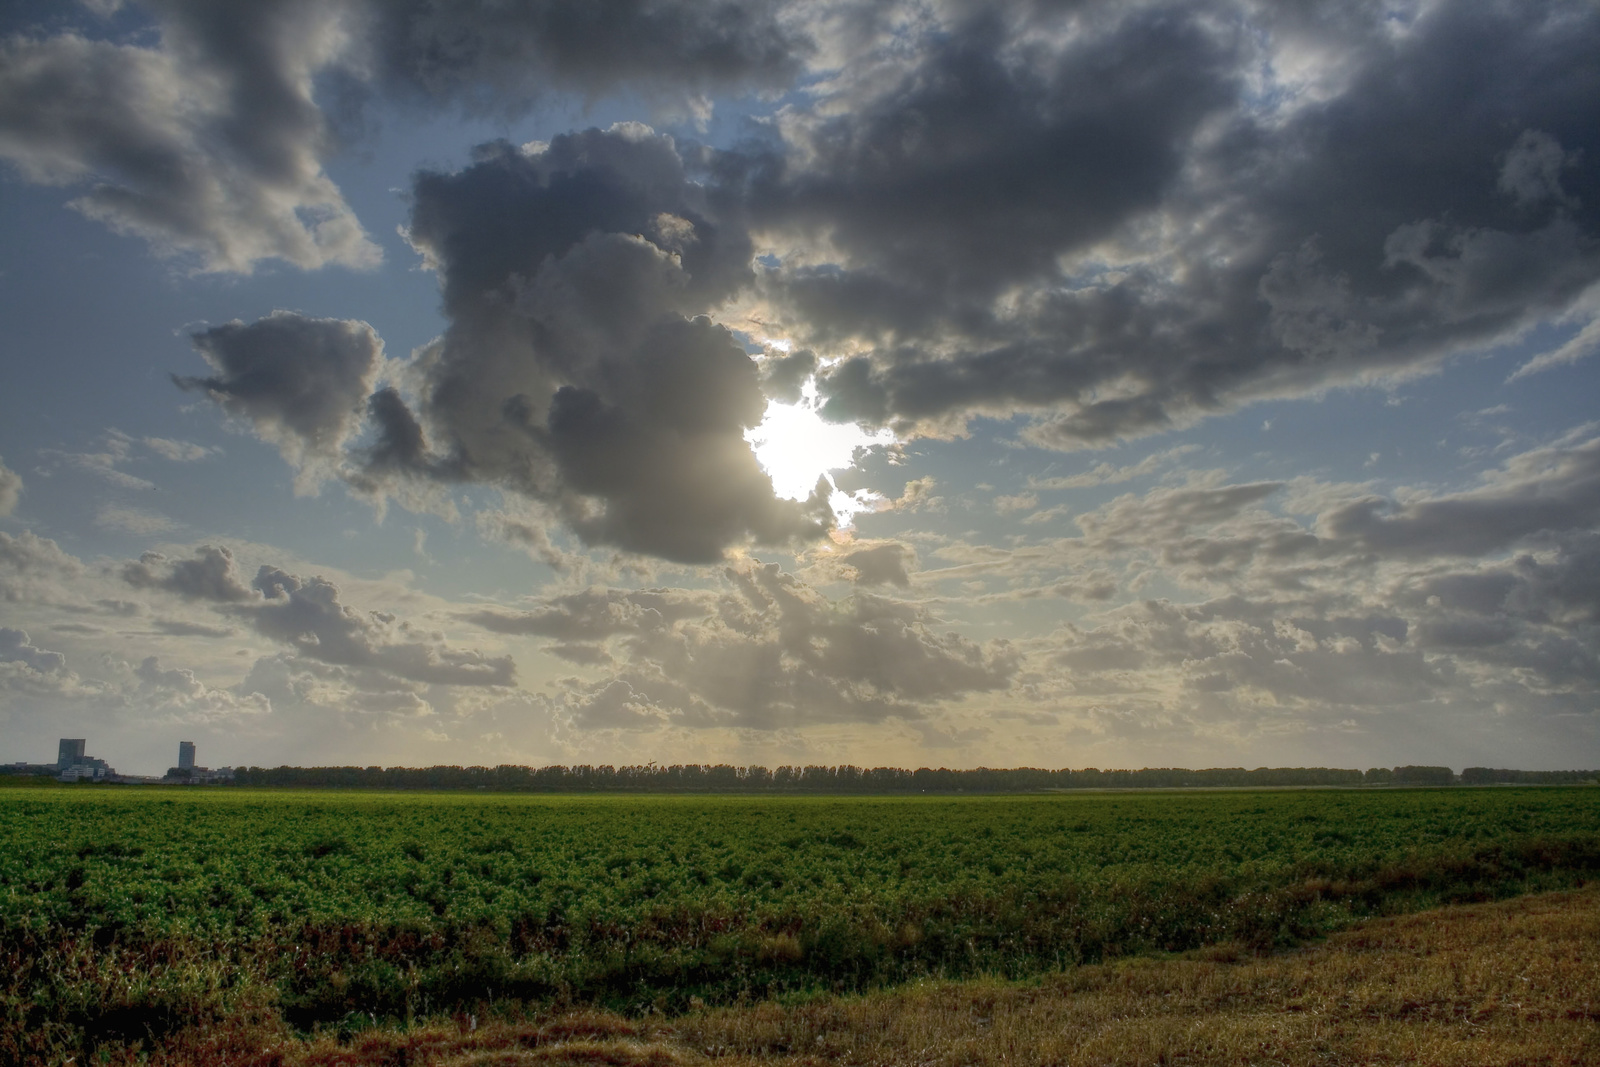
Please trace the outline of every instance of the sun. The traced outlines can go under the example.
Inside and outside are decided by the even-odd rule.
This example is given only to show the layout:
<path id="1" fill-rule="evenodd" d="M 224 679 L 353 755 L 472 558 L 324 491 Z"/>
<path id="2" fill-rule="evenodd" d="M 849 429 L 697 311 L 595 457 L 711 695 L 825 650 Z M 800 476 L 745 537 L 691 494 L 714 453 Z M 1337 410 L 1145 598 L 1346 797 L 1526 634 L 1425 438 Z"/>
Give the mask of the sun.
<path id="1" fill-rule="evenodd" d="M 812 495 L 820 478 L 826 478 L 831 488 L 829 503 L 841 528 L 849 525 L 854 514 L 873 508 L 881 496 L 867 489 L 848 494 L 837 487 L 830 473 L 852 467 L 861 452 L 876 447 L 887 447 L 895 442 L 894 434 L 888 428 L 870 433 L 852 423 L 829 423 L 819 416 L 815 387 L 809 382 L 798 405 L 769 401 L 762 422 L 744 435 L 757 459 L 772 481 L 775 494 L 786 499 L 805 500 Z"/>

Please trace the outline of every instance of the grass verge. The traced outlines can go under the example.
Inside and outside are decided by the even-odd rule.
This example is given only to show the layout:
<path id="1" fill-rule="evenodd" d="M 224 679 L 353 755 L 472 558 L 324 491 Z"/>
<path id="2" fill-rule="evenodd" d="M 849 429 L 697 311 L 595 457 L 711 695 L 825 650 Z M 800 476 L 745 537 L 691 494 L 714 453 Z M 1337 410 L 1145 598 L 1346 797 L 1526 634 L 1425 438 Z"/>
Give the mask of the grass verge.
<path id="1" fill-rule="evenodd" d="M 1219 944 L 1178 956 L 1131 959 L 1073 968 L 1034 982 L 928 982 L 863 996 L 697 1009 L 682 1016 L 635 1019 L 589 1010 L 546 1013 L 522 1019 L 496 1019 L 465 1013 L 412 1025 L 299 1035 L 271 1013 L 237 1014 L 177 1032 L 157 1044 L 103 1051 L 106 1061 L 177 1067 L 226 1063 L 249 1067 L 508 1067 L 577 1064 L 653 1067 L 915 1064 L 936 1067 L 1042 1064 L 1338 1065 L 1347 1064 L 1600 1064 L 1600 885 L 1587 888 L 1371 921 L 1311 946 L 1259 956 L 1241 944 Z"/>

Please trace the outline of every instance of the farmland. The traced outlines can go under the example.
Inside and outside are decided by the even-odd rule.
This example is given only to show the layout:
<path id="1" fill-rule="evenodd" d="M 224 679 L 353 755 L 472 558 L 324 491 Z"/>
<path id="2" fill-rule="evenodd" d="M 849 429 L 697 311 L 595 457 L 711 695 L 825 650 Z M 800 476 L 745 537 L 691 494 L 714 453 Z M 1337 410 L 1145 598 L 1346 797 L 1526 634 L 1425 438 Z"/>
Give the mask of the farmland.
<path id="1" fill-rule="evenodd" d="M 409 1022 L 465 1010 L 511 1013 L 552 1004 L 595 1004 L 628 1014 L 886 987 L 920 977 L 1025 979 L 1111 959 L 1225 943 L 1263 950 L 1332 932 L 1361 918 L 1578 885 L 1600 873 L 1600 789 L 1237 792 L 956 798 L 567 797 L 72 788 L 0 791 L 0 1060 L 38 1058 L 87 1045 L 108 1048 L 230 1017 L 275 1017 L 303 1030 Z"/>

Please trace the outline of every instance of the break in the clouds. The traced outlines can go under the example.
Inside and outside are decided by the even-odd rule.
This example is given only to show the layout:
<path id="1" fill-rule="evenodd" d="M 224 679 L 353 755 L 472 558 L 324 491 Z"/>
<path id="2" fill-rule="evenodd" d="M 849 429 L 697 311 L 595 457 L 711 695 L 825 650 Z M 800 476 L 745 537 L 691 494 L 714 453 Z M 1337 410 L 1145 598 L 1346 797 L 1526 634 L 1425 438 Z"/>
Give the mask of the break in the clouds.
<path id="1" fill-rule="evenodd" d="M 1600 14 L 1591 3 L 1138 2 L 534 3 L 262 0 L 240 6 L 151 0 L 56 10 L 5 24 L 0 51 L 0 158 L 43 222 L 0 219 L 11 247 L 51 234 L 0 266 L 0 296 L 17 342 L 0 430 L 0 594 L 8 729 L 78 713 L 127 736 L 154 720 L 227 727 L 303 762 L 322 737 L 353 761 L 650 760 L 999 763 L 1598 763 L 1600 463 L 1593 409 L 1600 298 Z M 153 283 L 107 249 L 166 259 Z"/>

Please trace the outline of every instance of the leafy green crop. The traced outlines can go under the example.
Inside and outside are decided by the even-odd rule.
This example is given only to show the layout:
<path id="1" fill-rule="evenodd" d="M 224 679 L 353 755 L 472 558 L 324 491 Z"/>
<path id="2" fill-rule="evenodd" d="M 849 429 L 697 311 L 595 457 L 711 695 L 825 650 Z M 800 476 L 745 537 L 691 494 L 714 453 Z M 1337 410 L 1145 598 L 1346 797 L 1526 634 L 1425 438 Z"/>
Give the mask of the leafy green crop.
<path id="1" fill-rule="evenodd" d="M 854 989 L 926 975 L 1028 974 L 1110 956 L 1236 940 L 1263 946 L 1321 934 L 1366 915 L 1572 884 L 1600 870 L 1600 789 L 1242 792 L 954 798 L 565 797 L 210 790 L 9 790 L 0 795 L 0 967 L 11 967 L 5 1027 L 61 1025 L 86 1033 L 123 1002 L 90 1004 L 43 957 L 73 951 L 79 982 L 99 981 L 111 965 L 185 968 L 186 979 L 136 994 L 174 1014 L 226 1011 L 248 986 L 301 1026 L 362 1013 L 400 1018 L 482 1002 L 593 1000 L 630 1008 L 818 989 Z"/>

